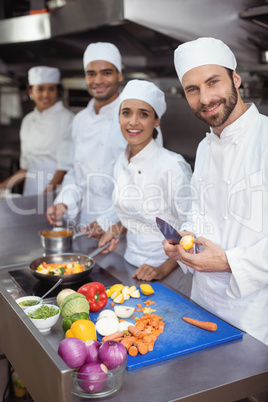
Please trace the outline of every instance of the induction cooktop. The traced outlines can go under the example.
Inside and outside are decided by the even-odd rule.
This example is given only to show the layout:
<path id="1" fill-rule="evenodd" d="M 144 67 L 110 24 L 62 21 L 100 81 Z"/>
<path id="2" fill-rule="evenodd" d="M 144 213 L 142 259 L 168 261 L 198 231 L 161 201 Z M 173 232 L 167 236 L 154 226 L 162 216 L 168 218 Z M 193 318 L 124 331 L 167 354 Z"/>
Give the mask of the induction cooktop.
<path id="1" fill-rule="evenodd" d="M 13 279 L 19 286 L 23 290 L 26 295 L 35 295 L 41 297 L 54 285 L 52 284 L 45 283 L 35 278 L 31 273 L 29 269 L 25 266 L 20 269 L 16 270 L 9 271 L 9 273 Z M 122 283 L 119 280 L 109 273 L 102 268 L 95 264 L 94 268 L 90 271 L 88 277 L 79 282 L 77 282 L 70 284 L 60 285 L 53 291 L 48 295 L 48 298 L 52 298 L 57 296 L 60 291 L 65 288 L 70 288 L 74 290 L 78 290 L 80 286 L 88 282 L 98 282 L 102 283 L 105 287 L 109 287 L 116 283 Z"/>

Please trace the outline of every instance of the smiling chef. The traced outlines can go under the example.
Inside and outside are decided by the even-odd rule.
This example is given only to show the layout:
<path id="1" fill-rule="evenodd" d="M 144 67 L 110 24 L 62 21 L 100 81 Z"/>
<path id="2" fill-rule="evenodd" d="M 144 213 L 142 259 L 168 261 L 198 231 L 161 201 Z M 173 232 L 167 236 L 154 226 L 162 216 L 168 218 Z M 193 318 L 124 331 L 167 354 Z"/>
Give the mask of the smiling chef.
<path id="1" fill-rule="evenodd" d="M 192 179 L 192 188 L 198 196 L 192 199 L 191 215 L 187 224 L 181 227 L 199 236 L 194 242 L 204 249 L 199 253 L 186 253 L 180 245 L 173 246 L 164 240 L 164 248 L 168 256 L 180 261 L 184 271 L 191 270 L 193 274 L 191 297 L 198 304 L 229 323 L 247 332 L 268 345 L 268 182 L 268 118 L 260 114 L 254 104 L 244 104 L 239 92 L 241 78 L 236 71 L 236 60 L 232 50 L 221 41 L 213 38 L 201 38 L 180 45 L 175 52 L 175 67 L 185 93 L 189 105 L 196 116 L 210 125 L 210 131 L 198 146 L 194 173 Z"/>

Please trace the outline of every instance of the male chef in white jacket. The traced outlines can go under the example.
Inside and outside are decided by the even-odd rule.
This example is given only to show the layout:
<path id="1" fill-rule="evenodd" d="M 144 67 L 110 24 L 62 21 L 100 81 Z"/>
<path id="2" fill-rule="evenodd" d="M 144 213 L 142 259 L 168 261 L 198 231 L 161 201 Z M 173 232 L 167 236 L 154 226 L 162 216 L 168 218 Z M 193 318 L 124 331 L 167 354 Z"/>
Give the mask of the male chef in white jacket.
<path id="1" fill-rule="evenodd" d="M 172 245 L 164 240 L 164 246 L 167 256 L 179 260 L 184 271 L 191 270 L 193 274 L 191 297 L 196 303 L 231 324 L 250 334 L 268 345 L 268 182 L 268 117 L 260 114 L 253 103 L 245 104 L 241 98 L 239 91 L 241 78 L 236 72 L 236 60 L 234 54 L 222 41 L 211 38 L 200 38 L 180 45 L 175 52 L 175 67 L 189 105 L 195 115 L 210 126 L 210 131 L 198 146 L 192 183 L 192 207 L 187 224 L 180 229 L 192 232 L 198 237 L 194 242 L 203 248 L 199 253 L 186 253 L 180 245 Z"/>

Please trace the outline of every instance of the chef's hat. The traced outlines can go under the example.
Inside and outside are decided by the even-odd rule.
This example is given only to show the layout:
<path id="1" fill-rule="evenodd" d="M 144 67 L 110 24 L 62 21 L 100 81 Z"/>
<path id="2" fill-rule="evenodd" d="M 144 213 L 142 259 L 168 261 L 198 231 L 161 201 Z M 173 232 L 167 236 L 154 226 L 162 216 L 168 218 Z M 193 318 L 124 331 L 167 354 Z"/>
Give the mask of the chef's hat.
<path id="1" fill-rule="evenodd" d="M 175 68 L 178 75 L 180 81 L 182 81 L 182 78 L 185 73 L 194 68 L 197 67 L 210 64 L 219 65 L 230 69 L 235 70 L 237 63 L 234 55 L 230 48 L 220 40 L 212 38 L 207 37 L 203 37 L 196 40 L 187 42 L 181 45 L 175 50 L 174 54 L 174 58 Z"/>
<path id="2" fill-rule="evenodd" d="M 137 99 L 145 102 L 149 104 L 155 111 L 159 118 L 165 113 L 166 109 L 166 105 L 164 92 L 157 87 L 154 83 L 146 81 L 135 79 L 137 80 L 132 80 L 127 83 L 120 96 L 120 105 L 124 100 L 131 99 Z"/>
<path id="3" fill-rule="evenodd" d="M 59 84 L 60 82 L 60 72 L 58 68 L 49 67 L 45 66 L 35 66 L 37 67 L 32 67 L 28 72 L 28 79 L 29 85 L 35 85 L 51 83 L 55 84 Z"/>
<path id="4" fill-rule="evenodd" d="M 93 43 L 89 44 L 84 53 L 83 60 L 84 70 L 86 71 L 87 66 L 90 62 L 98 60 L 103 60 L 108 62 L 114 65 L 120 73 L 122 71 L 121 60 L 121 55 L 118 49 L 114 44 L 110 43 L 100 42 L 96 42 L 98 43 Z"/>

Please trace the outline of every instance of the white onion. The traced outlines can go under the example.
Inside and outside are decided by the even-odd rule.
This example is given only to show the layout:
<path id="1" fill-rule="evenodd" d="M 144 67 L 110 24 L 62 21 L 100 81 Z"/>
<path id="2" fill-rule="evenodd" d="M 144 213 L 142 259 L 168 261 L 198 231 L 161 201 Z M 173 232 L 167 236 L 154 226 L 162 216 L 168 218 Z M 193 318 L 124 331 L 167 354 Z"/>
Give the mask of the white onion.
<path id="1" fill-rule="evenodd" d="M 110 335 L 118 331 L 119 323 L 117 318 L 108 317 L 104 317 L 97 320 L 97 321 L 95 325 L 96 330 L 101 336 L 105 336 Z"/>

